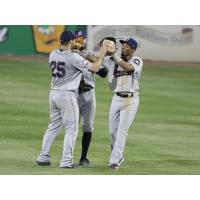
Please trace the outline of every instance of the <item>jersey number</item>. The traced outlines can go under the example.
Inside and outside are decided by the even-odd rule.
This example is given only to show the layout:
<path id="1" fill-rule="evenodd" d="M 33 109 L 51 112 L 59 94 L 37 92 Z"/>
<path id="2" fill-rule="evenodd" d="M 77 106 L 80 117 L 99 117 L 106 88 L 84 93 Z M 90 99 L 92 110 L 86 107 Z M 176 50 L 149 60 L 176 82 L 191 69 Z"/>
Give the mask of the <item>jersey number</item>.
<path id="1" fill-rule="evenodd" d="M 63 78 L 64 77 L 66 73 L 64 68 L 63 67 L 65 66 L 65 62 L 61 62 L 51 61 L 52 76 L 55 77 Z"/>

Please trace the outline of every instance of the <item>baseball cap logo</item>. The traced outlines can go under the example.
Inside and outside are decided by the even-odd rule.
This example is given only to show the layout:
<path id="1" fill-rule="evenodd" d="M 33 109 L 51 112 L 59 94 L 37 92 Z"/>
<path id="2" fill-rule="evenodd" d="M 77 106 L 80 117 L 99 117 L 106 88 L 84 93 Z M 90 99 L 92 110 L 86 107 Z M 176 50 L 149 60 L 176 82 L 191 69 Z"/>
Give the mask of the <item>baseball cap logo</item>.
<path id="1" fill-rule="evenodd" d="M 82 34 L 81 30 L 80 32 L 79 30 L 78 35 L 81 36 Z"/>
<path id="2" fill-rule="evenodd" d="M 81 37 L 86 38 L 86 33 L 85 32 L 81 30 L 78 30 L 74 32 L 75 38 L 77 38 Z"/>

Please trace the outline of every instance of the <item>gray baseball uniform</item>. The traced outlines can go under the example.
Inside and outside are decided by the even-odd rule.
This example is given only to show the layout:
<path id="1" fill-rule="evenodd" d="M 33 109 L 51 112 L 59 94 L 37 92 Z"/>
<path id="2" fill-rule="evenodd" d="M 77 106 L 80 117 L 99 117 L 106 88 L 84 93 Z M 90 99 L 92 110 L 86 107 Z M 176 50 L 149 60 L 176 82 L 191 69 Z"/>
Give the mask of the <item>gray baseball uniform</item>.
<path id="1" fill-rule="evenodd" d="M 123 158 L 123 154 L 128 133 L 128 131 L 135 117 L 139 103 L 139 83 L 138 83 L 142 70 L 143 63 L 142 59 L 134 55 L 127 63 L 134 65 L 134 72 L 129 72 L 125 71 L 122 67 L 116 64 L 113 60 L 108 57 L 104 59 L 103 65 L 109 69 L 108 77 L 108 81 L 114 93 L 110 109 L 109 118 L 109 128 L 111 140 L 111 145 L 112 151 L 110 156 L 109 165 L 116 164 L 120 165 L 120 162 Z"/>
<path id="2" fill-rule="evenodd" d="M 78 95 L 78 102 L 80 114 L 80 118 L 81 116 L 83 121 L 83 125 L 82 127 L 84 132 L 91 132 L 93 131 L 94 117 L 95 119 L 96 103 L 95 90 L 93 89 L 95 86 L 95 74 L 88 71 L 87 72 L 83 72 L 82 75 L 81 81 L 79 86 Z"/>
<path id="3" fill-rule="evenodd" d="M 55 138 L 58 134 L 61 129 L 64 125 L 65 133 L 63 148 L 62 159 L 60 163 L 60 167 L 64 167 L 69 166 L 73 163 L 73 150 L 78 132 L 79 118 L 79 110 L 75 93 L 79 86 L 81 78 L 83 72 L 88 70 L 92 64 L 86 60 L 76 53 L 70 51 L 57 49 L 52 51 L 49 58 L 49 64 L 52 71 L 51 91 L 49 96 L 50 110 L 50 122 L 43 139 L 42 149 L 39 156 L 38 155 L 37 161 L 42 162 L 48 162 L 50 158 L 49 154 L 50 148 Z"/>
<path id="4" fill-rule="evenodd" d="M 87 156 L 88 151 L 91 140 L 92 133 L 94 128 L 94 121 L 96 109 L 96 100 L 94 86 L 95 88 L 95 74 L 88 71 L 84 72 L 83 72 L 81 80 L 78 91 L 77 92 L 77 96 L 80 114 L 80 121 L 82 117 L 82 127 L 83 131 L 82 142 L 82 150 L 79 165 L 87 165 L 87 166 L 91 164 Z M 91 53 L 84 51 L 82 51 L 77 53 L 84 57 L 93 56 L 97 57 L 92 53 Z M 103 77 L 102 75 L 101 73 L 101 77 Z"/>

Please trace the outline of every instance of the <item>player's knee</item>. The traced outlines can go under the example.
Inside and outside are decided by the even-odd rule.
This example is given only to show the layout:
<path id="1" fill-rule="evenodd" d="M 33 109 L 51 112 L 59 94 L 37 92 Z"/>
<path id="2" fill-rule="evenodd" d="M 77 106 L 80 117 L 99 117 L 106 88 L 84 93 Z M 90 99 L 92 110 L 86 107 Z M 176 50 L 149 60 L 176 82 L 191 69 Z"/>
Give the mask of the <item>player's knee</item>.
<path id="1" fill-rule="evenodd" d="M 63 123 L 65 124 L 63 124 L 65 131 L 65 132 L 69 133 L 70 135 L 70 133 L 77 134 L 78 132 L 78 124 L 74 123 L 70 125 L 68 124 Z"/>
<path id="2" fill-rule="evenodd" d="M 93 124 L 85 124 L 87 125 L 83 125 L 82 128 L 84 132 L 93 132 L 94 129 Z"/>

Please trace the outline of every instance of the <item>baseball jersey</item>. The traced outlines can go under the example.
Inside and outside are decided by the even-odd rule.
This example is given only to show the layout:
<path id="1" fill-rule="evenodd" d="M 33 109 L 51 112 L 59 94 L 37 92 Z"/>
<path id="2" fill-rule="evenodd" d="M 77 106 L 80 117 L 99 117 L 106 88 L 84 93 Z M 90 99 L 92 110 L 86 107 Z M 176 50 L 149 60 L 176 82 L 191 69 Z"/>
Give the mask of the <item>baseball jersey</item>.
<path id="1" fill-rule="evenodd" d="M 81 83 L 85 82 L 84 83 L 83 87 L 86 85 L 92 86 L 94 89 L 95 85 L 95 73 L 93 73 L 89 71 L 84 71 L 82 74 L 82 76 L 81 80 L 83 80 Z M 86 51 L 81 51 L 85 56 L 88 55 L 94 55 L 93 53 Z M 80 87 L 82 86 L 81 84 Z"/>
<path id="2" fill-rule="evenodd" d="M 124 70 L 121 66 L 115 63 L 115 61 L 108 57 L 104 59 L 102 65 L 108 68 L 109 72 L 108 73 L 108 81 L 112 90 L 115 92 L 132 92 L 134 93 L 139 91 L 139 84 L 138 82 L 140 78 L 142 70 L 143 64 L 143 62 L 141 58 L 137 56 L 133 56 L 129 61 L 128 59 L 128 63 L 133 65 L 134 67 L 134 71 L 132 72 L 128 72 Z"/>
<path id="3" fill-rule="evenodd" d="M 95 73 L 93 73 L 89 71 L 85 71 L 82 73 L 82 77 L 81 80 L 84 80 L 85 85 L 89 85 L 93 87 L 94 89 L 95 85 Z"/>
<path id="4" fill-rule="evenodd" d="M 78 54 L 77 53 L 66 50 L 65 50 L 55 49 L 57 50 L 53 50 L 50 54 L 49 61 L 49 65 L 52 71 L 52 74 L 51 89 L 56 90 L 69 90 L 74 91 L 78 89 L 82 74 L 82 72 L 86 72 L 91 66 L 93 64 L 86 60 Z"/>

